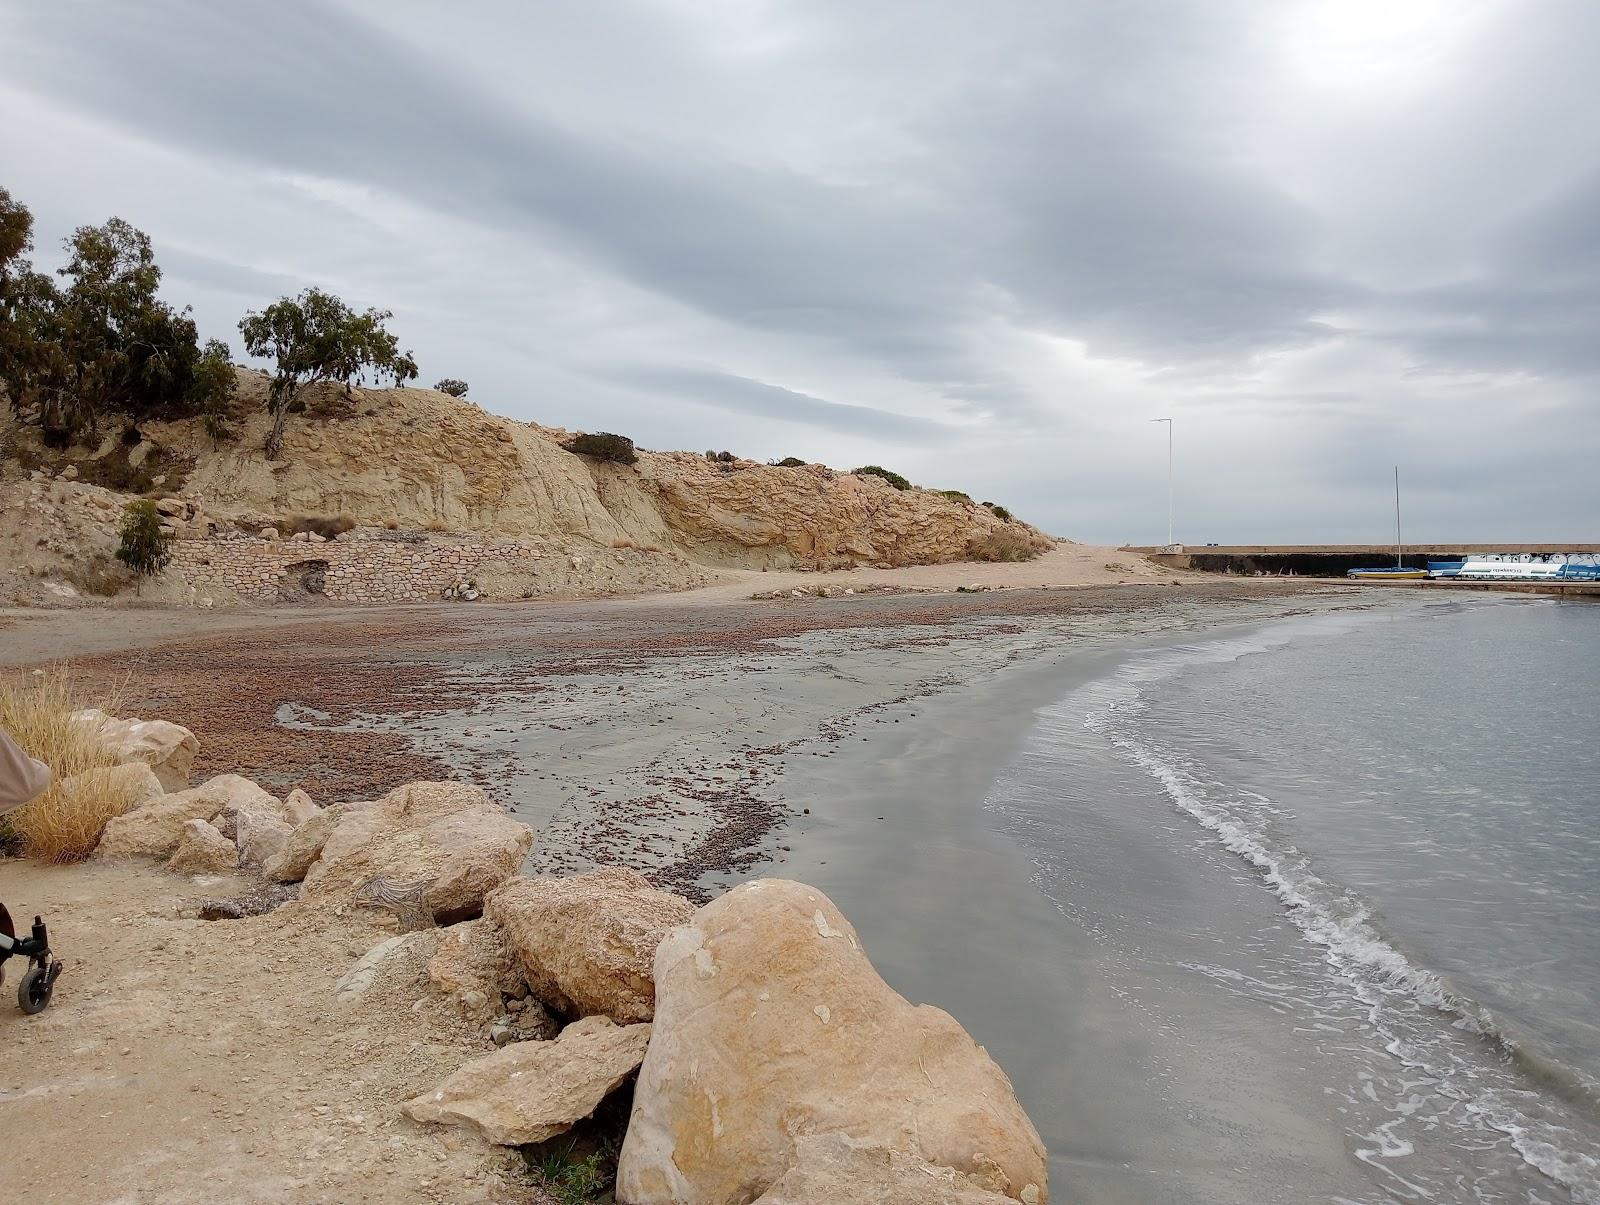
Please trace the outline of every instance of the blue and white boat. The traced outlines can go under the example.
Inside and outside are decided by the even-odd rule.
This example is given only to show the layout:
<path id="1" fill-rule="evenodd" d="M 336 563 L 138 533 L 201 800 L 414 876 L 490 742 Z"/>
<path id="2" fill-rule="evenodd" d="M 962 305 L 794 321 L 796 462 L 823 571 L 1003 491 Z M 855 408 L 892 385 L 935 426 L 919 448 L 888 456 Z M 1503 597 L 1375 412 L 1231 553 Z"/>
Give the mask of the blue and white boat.
<path id="1" fill-rule="evenodd" d="M 1600 582 L 1600 562 L 1591 554 L 1556 554 L 1540 557 L 1524 554 L 1486 554 L 1464 558 L 1452 571 L 1434 573 L 1435 563 L 1429 563 L 1429 576 L 1476 580 L 1574 582 Z M 1449 566 L 1449 562 L 1440 562 L 1440 567 Z"/>

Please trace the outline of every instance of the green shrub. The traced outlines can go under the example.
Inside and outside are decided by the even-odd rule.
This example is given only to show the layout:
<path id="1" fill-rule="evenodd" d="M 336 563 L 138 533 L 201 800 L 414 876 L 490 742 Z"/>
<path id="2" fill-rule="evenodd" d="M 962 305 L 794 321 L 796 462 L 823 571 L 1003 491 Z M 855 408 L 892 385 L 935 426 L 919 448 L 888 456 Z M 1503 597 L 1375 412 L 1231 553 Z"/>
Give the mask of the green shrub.
<path id="1" fill-rule="evenodd" d="M 878 465 L 868 465 L 853 470 L 854 474 L 876 476 L 885 480 L 896 489 L 903 491 L 912 488 L 909 480 L 901 475 Z"/>
<path id="2" fill-rule="evenodd" d="M 771 462 L 774 467 L 784 467 L 788 468 L 797 467 L 804 467 L 808 462 L 796 457 L 790 456 L 777 461 Z"/>
<path id="3" fill-rule="evenodd" d="M 630 438 L 612 433 L 599 432 L 578 434 L 563 445 L 566 451 L 594 459 L 628 465 L 636 464 L 637 458 L 634 443 Z"/>
<path id="4" fill-rule="evenodd" d="M 580 1158 L 577 1154 L 577 1143 L 570 1139 L 562 1148 L 544 1150 L 530 1158 L 530 1165 L 540 1183 L 560 1205 L 585 1205 L 611 1186 L 615 1175 L 615 1149 L 608 1143 Z"/>
<path id="5" fill-rule="evenodd" d="M 453 378 L 443 378 L 434 385 L 435 390 L 456 398 L 465 397 L 469 388 L 467 381 Z"/>
<path id="6" fill-rule="evenodd" d="M 172 537 L 161 530 L 161 517 L 153 502 L 141 499 L 129 502 L 125 508 L 116 557 L 140 575 L 155 575 L 170 562 L 172 552 Z"/>
<path id="7" fill-rule="evenodd" d="M 944 496 L 954 500 L 970 504 L 972 500 L 968 494 L 962 491 L 953 489 L 938 491 Z"/>
<path id="8" fill-rule="evenodd" d="M 1006 508 L 995 503 L 986 501 L 982 505 L 991 510 L 994 515 L 1004 521 L 1010 522 L 1013 517 L 1011 512 Z"/>

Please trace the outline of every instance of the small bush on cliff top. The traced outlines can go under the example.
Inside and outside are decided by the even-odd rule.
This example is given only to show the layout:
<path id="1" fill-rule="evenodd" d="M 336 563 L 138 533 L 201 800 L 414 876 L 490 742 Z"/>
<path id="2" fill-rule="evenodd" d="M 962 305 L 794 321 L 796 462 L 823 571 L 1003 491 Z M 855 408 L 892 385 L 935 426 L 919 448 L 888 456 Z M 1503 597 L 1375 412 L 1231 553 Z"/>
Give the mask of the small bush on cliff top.
<path id="1" fill-rule="evenodd" d="M 569 452 L 595 459 L 629 465 L 636 463 L 637 459 L 634 443 L 630 438 L 613 433 L 597 432 L 576 435 L 562 446 Z"/>
<path id="2" fill-rule="evenodd" d="M 132 802 L 128 787 L 118 784 L 108 773 L 117 760 L 97 741 L 93 728 L 73 721 L 70 714 L 84 704 L 76 695 L 66 671 L 57 668 L 46 673 L 15 674 L 0 679 L 0 723 L 29 755 L 46 763 L 52 771 L 52 782 L 45 794 L 0 820 L 0 841 L 17 847 L 28 856 L 50 862 L 79 861 L 95 849 L 107 820 L 126 811 Z M 64 780 L 80 776 L 70 792 L 62 788 Z M 98 701 L 107 712 L 115 710 L 115 701 Z"/>
<path id="3" fill-rule="evenodd" d="M 1011 521 L 1013 517 L 1011 512 L 1003 506 L 990 502 L 984 502 L 982 505 L 991 510 L 994 515 L 1003 521 Z"/>
<path id="4" fill-rule="evenodd" d="M 467 381 L 453 378 L 443 378 L 436 383 L 435 390 L 457 398 L 465 397 L 469 388 Z"/>
<path id="5" fill-rule="evenodd" d="M 796 457 L 791 456 L 772 462 L 775 467 L 804 467 L 808 462 Z"/>
<path id="6" fill-rule="evenodd" d="M 954 500 L 969 503 L 972 501 L 969 495 L 963 491 L 950 489 L 938 491 L 944 496 Z"/>
<path id="7" fill-rule="evenodd" d="M 903 476 L 878 465 L 868 465 L 853 470 L 854 474 L 876 476 L 885 480 L 896 489 L 903 491 L 912 488 L 909 480 Z"/>

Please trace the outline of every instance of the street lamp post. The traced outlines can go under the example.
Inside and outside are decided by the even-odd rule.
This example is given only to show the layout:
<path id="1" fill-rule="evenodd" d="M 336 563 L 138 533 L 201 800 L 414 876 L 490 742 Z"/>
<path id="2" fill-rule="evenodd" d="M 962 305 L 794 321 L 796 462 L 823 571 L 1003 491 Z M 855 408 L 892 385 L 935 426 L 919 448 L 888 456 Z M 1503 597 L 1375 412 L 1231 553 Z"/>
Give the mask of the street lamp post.
<path id="1" fill-rule="evenodd" d="M 1169 514 L 1169 525 L 1167 547 L 1171 548 L 1175 545 L 1173 523 L 1173 421 L 1170 417 L 1152 419 L 1151 422 L 1164 423 L 1168 426 L 1169 442 L 1169 470 L 1168 474 Z"/>

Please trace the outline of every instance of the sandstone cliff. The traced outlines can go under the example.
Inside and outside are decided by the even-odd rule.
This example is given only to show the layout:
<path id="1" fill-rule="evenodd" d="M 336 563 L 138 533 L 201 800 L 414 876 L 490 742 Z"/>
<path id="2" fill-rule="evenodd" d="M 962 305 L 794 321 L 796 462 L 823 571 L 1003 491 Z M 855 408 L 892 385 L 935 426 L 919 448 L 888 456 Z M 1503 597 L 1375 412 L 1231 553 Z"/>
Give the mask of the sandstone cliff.
<path id="1" fill-rule="evenodd" d="M 567 453 L 560 445 L 569 432 L 494 416 L 472 402 L 423 389 L 329 391 L 315 401 L 323 416 L 291 416 L 280 461 L 267 461 L 263 455 L 265 377 L 240 370 L 240 410 L 247 415 L 236 439 L 217 444 L 195 423 L 147 423 L 143 434 L 172 459 L 194 461 L 182 491 L 216 513 L 347 515 L 359 524 L 472 531 L 512 537 L 586 541 L 604 547 L 629 542 L 677 551 L 702 564 L 748 568 L 829 568 L 856 563 L 895 566 L 966 559 L 970 542 L 1001 532 L 1037 551 L 1050 540 L 1026 524 L 1002 521 L 986 508 L 929 490 L 896 490 L 885 481 L 812 465 L 786 469 L 742 460 L 720 465 L 692 453 L 642 452 L 633 467 L 601 462 Z"/>

